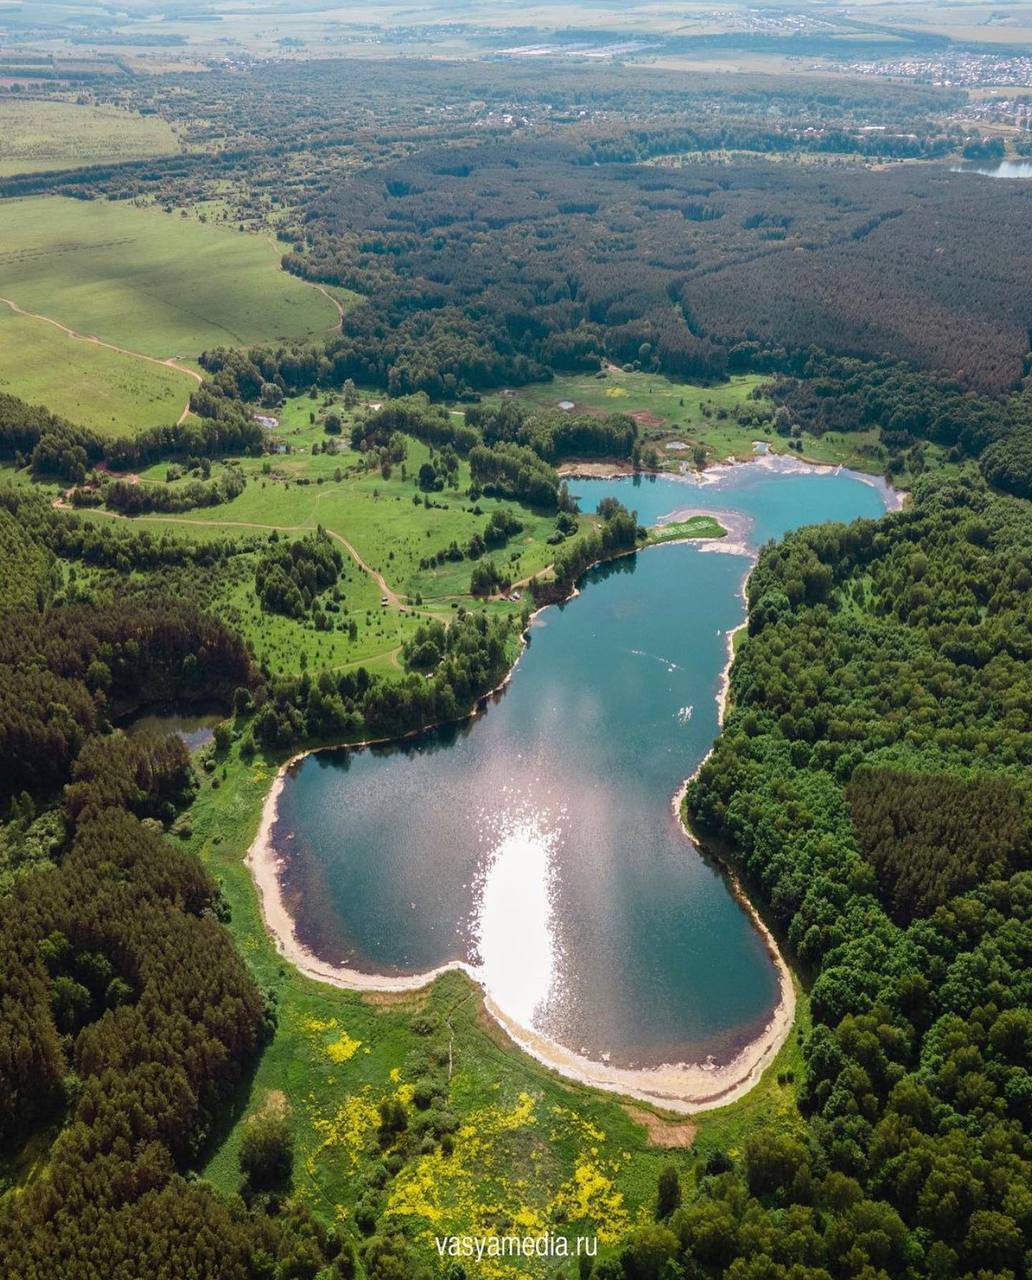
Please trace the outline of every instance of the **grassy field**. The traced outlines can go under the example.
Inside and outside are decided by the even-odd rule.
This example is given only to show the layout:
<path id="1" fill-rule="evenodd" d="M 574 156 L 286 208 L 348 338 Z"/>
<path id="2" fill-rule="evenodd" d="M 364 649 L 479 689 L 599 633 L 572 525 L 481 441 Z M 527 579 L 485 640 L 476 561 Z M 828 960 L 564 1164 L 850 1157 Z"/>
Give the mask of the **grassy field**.
<path id="1" fill-rule="evenodd" d="M 191 218 L 101 200 L 86 202 L 50 196 L 0 201 L 0 294 L 25 310 L 52 318 L 82 334 L 161 359 L 173 356 L 196 357 L 205 347 L 310 338 L 326 332 L 337 322 L 337 312 L 329 297 L 280 270 L 281 249 L 271 240 L 204 224 Z"/>
<path id="2" fill-rule="evenodd" d="M 204 1175 L 227 1193 L 239 1187 L 237 1159 L 243 1124 L 271 1102 L 286 1103 L 296 1144 L 294 1193 L 357 1241 L 353 1210 L 359 1198 L 373 1196 L 383 1227 L 407 1227 L 430 1261 L 434 1234 L 537 1234 L 546 1229 L 572 1237 L 598 1234 L 601 1253 L 611 1252 L 627 1229 L 651 1218 L 658 1172 L 673 1159 L 688 1190 L 708 1155 L 717 1149 L 740 1157 L 746 1136 L 762 1124 L 795 1130 L 802 1123 L 795 1107 L 795 1080 L 801 1077 L 800 1039 L 808 1024 L 806 998 L 801 996 L 797 1028 L 755 1090 L 737 1103 L 685 1121 L 565 1082 L 516 1050 L 484 1013 L 480 991 L 461 975 L 447 975 L 422 992 L 400 996 L 360 995 L 307 979 L 278 955 L 264 930 L 255 889 L 242 857 L 256 833 L 259 811 L 278 761 L 240 762 L 234 747 L 208 776 L 188 818 L 188 843 L 220 879 L 232 914 L 231 928 L 257 980 L 276 995 L 279 1029 L 238 1099 L 230 1127 L 218 1136 Z M 378 1140 L 378 1104 L 391 1096 L 408 1102 L 412 1126 L 422 1113 L 411 1102 L 418 1081 L 435 1080 L 457 1125 L 451 1155 L 431 1143 L 410 1153 L 393 1177 L 385 1178 L 384 1159 L 391 1154 Z M 553 1274 L 555 1263 L 485 1263 L 477 1274 L 498 1278 Z"/>
<path id="3" fill-rule="evenodd" d="M 179 152 L 179 143 L 170 125 L 158 116 L 144 116 L 114 107 L 9 97 L 0 102 L 0 176 L 41 171 L 59 170 L 104 163 L 116 163 Z"/>
<path id="4" fill-rule="evenodd" d="M 17 396 L 32 404 L 44 403 L 54 413 L 108 435 L 130 435 L 151 426 L 177 421 L 197 383 L 186 373 L 70 337 L 46 321 L 18 314 L 0 303 L 0 391 Z"/>
<path id="5" fill-rule="evenodd" d="M 632 414 L 638 420 L 644 442 L 655 445 L 663 469 L 678 470 L 682 463 L 692 464 L 694 445 L 703 447 L 706 464 L 754 456 L 755 441 L 765 441 L 772 452 L 797 457 L 817 464 L 841 466 L 881 475 L 886 463 L 878 446 L 878 427 L 850 433 L 829 432 L 820 437 L 804 434 L 799 452 L 790 448 L 789 439 L 778 435 L 770 425 L 742 424 L 735 416 L 735 409 L 769 409 L 769 402 L 753 398 L 755 390 L 770 380 L 756 375 L 735 376 L 726 383 L 706 386 L 676 382 L 662 376 L 610 368 L 603 376 L 588 374 L 558 378 L 549 383 L 532 384 L 515 391 L 516 398 L 552 410 L 562 402 L 573 402 L 575 412 Z M 945 453 L 938 445 L 925 444 L 925 457 L 928 468 L 945 466 Z M 906 489 L 913 479 L 904 472 L 893 482 Z"/>
<path id="6" fill-rule="evenodd" d="M 311 623 L 261 611 L 253 589 L 254 556 L 242 559 L 219 583 L 216 610 L 249 639 L 260 659 L 275 673 L 363 666 L 388 674 L 400 671 L 400 649 L 426 618 L 448 621 L 459 606 L 518 614 L 523 601 L 473 599 L 469 593 L 473 562 L 465 554 L 429 566 L 424 562 L 454 545 L 463 552 L 475 534 L 482 534 L 494 510 L 512 510 L 524 526 L 509 542 L 485 555 L 517 585 L 551 568 L 556 547 L 547 541 L 555 529 L 555 516 L 484 495 L 474 503 L 465 495 L 471 482 L 467 464 L 461 463 L 457 489 L 423 495 L 413 482 L 430 449 L 410 436 L 404 463 L 394 465 L 388 477 L 365 467 L 363 456 L 348 447 L 351 420 L 381 402 L 368 392 L 359 407 L 347 412 L 333 396 L 292 398 L 276 411 L 271 437 L 284 452 L 260 458 L 241 458 L 235 463 L 248 479 L 246 489 L 231 502 L 173 516 L 151 515 L 137 518 L 151 530 L 165 529 L 190 538 L 300 536 L 321 526 L 337 539 L 344 558 L 340 607 L 333 630 L 317 630 Z M 651 540 L 721 536 L 718 523 L 702 518 L 676 530 L 663 529 Z M 321 423 L 331 406 L 345 419 L 342 435 L 332 438 L 336 452 L 321 451 L 330 440 Z M 138 473 L 139 484 L 165 484 L 168 467 L 162 461 Z M 88 511 L 85 518 L 110 519 L 103 511 Z M 197 477 L 183 475 L 172 486 L 188 484 Z M 382 575 L 388 595 L 383 604 L 384 589 L 375 575 Z M 590 527 L 591 517 L 581 516 L 582 528 Z"/>
<path id="7" fill-rule="evenodd" d="M 365 565 L 382 574 L 401 602 L 381 605 L 381 586 L 359 567 L 343 542 L 344 570 L 340 584 L 345 595 L 339 624 L 343 629 L 354 618 L 359 630 L 354 640 L 345 629 L 328 632 L 259 609 L 250 579 L 227 584 L 218 610 L 251 641 L 273 671 L 296 671 L 302 659 L 314 671 L 324 666 L 338 669 L 361 663 L 372 670 L 397 671 L 399 647 L 428 616 L 448 621 L 457 605 L 517 612 L 520 606 L 511 603 L 479 604 L 468 595 L 473 562 L 464 558 L 427 571 L 419 569 L 419 561 L 454 541 L 464 547 L 475 532 L 482 532 L 493 509 L 514 505 L 482 497 L 479 516 L 460 490 L 431 495 L 432 508 L 412 501 L 418 493 L 412 478 L 429 451 L 419 442 L 410 439 L 405 479 L 397 467 L 389 480 L 356 467 L 358 456 L 348 451 L 334 456 L 296 452 L 268 461 L 244 458 L 239 465 L 250 476 L 246 491 L 230 503 L 173 517 L 141 517 L 149 528 L 165 527 L 183 535 L 206 538 L 230 534 L 268 534 L 274 530 L 299 537 L 320 525 L 355 549 Z M 526 528 L 507 548 L 492 555 L 518 579 L 549 566 L 553 550 L 544 540 L 554 529 L 554 518 L 515 507 Z M 163 463 L 140 474 L 143 482 L 164 478 Z M 463 467 L 460 484 L 469 487 L 468 470 Z"/>
<path id="8" fill-rule="evenodd" d="M 458 489 L 422 495 L 413 481 L 430 450 L 422 442 L 409 437 L 404 465 L 394 465 L 389 479 L 362 466 L 362 457 L 340 442 L 336 454 L 312 453 L 312 446 L 329 440 L 320 423 L 328 404 L 301 397 L 278 409 L 273 438 L 292 451 L 261 459 L 243 458 L 238 464 L 249 479 L 245 491 L 230 503 L 170 517 L 142 517 L 149 528 L 165 527 L 191 537 L 287 532 L 298 537 L 320 525 L 339 538 L 346 563 L 340 629 L 325 633 L 290 619 L 261 612 L 248 580 L 227 586 L 220 605 L 229 621 L 240 627 L 273 671 L 295 671 L 303 653 L 310 670 L 325 666 L 337 669 L 361 663 L 373 670 L 397 671 L 399 647 L 428 616 L 447 621 L 459 605 L 516 613 L 522 606 L 508 601 L 476 602 L 468 595 L 473 562 L 465 557 L 423 569 L 419 563 L 454 543 L 464 549 L 475 533 L 482 533 L 494 509 L 513 509 L 525 527 L 506 546 L 487 555 L 516 582 L 550 567 L 555 549 L 545 541 L 555 528 L 555 516 L 484 496 L 475 504 L 464 494 L 470 483 L 468 465 L 461 464 Z M 358 566 L 345 543 L 398 594 L 399 601 L 381 605 L 382 587 Z M 163 462 L 140 472 L 140 483 L 164 482 L 167 466 Z M 346 628 L 352 618 L 358 623 L 358 637 L 352 640 Z M 348 413 L 336 406 L 346 419 L 342 440 L 349 438 Z"/>
<path id="9" fill-rule="evenodd" d="M 757 430 L 744 428 L 731 415 L 738 406 L 751 405 L 754 390 L 765 380 L 755 375 L 735 377 L 726 383 L 707 386 L 675 382 L 663 376 L 610 368 L 603 375 L 587 374 L 556 378 L 550 383 L 531 384 L 515 392 L 516 398 L 553 411 L 561 403 L 573 403 L 572 413 L 625 413 L 637 418 L 643 439 L 656 445 L 664 463 L 674 466 L 691 456 L 690 445 L 702 442 L 706 447 L 708 460 L 722 460 L 729 456 L 749 456 Z M 689 445 L 687 450 L 667 449 L 669 443 Z"/>

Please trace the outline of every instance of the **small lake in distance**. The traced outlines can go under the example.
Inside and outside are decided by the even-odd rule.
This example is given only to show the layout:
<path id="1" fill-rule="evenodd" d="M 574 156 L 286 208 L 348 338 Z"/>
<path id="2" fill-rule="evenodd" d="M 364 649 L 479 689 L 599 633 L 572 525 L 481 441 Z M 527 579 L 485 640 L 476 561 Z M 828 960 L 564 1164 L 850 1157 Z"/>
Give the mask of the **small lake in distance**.
<path id="1" fill-rule="evenodd" d="M 1032 179 L 1032 159 L 1020 159 L 1018 160 L 1005 160 L 982 165 L 971 163 L 952 167 L 951 172 L 974 173 L 993 178 L 1002 179 Z"/>
<path id="2" fill-rule="evenodd" d="M 707 754 L 718 731 L 718 693 L 730 631 L 744 619 L 741 588 L 751 557 L 715 543 L 659 546 L 588 572 L 575 599 L 535 617 L 530 643 L 507 688 L 475 719 L 384 748 L 324 752 L 304 757 L 286 776 L 270 841 L 282 861 L 281 888 L 302 942 L 323 961 L 384 975 L 423 973 L 454 959 L 470 962 L 503 1014 L 568 1048 L 612 1065 L 643 1067 L 680 1062 L 729 1061 L 766 1027 L 778 999 L 778 975 L 764 942 L 723 876 L 687 841 L 671 808 L 672 796 Z M 704 484 L 668 478 L 570 480 L 570 488 L 588 512 L 605 496 L 619 497 L 646 525 L 686 510 L 721 513 L 751 549 L 803 523 L 883 515 L 889 499 L 883 483 L 842 471 L 815 470 L 769 459 L 712 471 Z"/>

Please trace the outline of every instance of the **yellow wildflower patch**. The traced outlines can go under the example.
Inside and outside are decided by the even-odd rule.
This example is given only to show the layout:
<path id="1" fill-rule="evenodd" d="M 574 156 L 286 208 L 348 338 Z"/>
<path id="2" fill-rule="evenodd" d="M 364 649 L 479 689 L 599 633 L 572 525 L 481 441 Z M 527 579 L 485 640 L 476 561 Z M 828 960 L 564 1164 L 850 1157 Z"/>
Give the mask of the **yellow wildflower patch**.
<path id="1" fill-rule="evenodd" d="M 332 1116 L 313 1119 L 313 1128 L 324 1138 L 320 1150 L 341 1148 L 347 1156 L 352 1167 L 357 1167 L 362 1153 L 372 1133 L 380 1123 L 377 1106 L 372 1102 L 370 1086 L 366 1086 L 360 1093 L 348 1095 Z"/>
<path id="2" fill-rule="evenodd" d="M 392 1186 L 386 1210 L 387 1214 L 420 1219 L 429 1226 L 426 1235 L 454 1233 L 493 1236 L 504 1230 L 521 1235 L 540 1234 L 548 1228 L 543 1203 L 533 1203 L 535 1195 L 543 1202 L 546 1189 L 511 1175 L 517 1166 L 508 1137 L 533 1124 L 536 1098 L 523 1092 L 512 1107 L 490 1105 L 470 1114 L 468 1123 L 456 1133 L 454 1153 L 448 1157 L 437 1151 L 423 1155 L 400 1171 Z M 491 1268 L 485 1258 L 482 1269 L 484 1275 L 495 1280 L 509 1274 L 500 1259 Z"/>
<path id="3" fill-rule="evenodd" d="M 562 1185 L 550 1208 L 563 1211 L 571 1222 L 586 1220 L 592 1224 L 600 1240 L 607 1243 L 617 1240 L 628 1232 L 630 1221 L 621 1193 L 600 1164 L 582 1159 L 576 1167 L 572 1179 Z"/>
<path id="4" fill-rule="evenodd" d="M 349 1036 L 346 1032 L 342 1032 L 339 1038 L 326 1047 L 326 1052 L 332 1061 L 339 1064 L 349 1061 L 361 1046 L 362 1042 Z"/>
<path id="5" fill-rule="evenodd" d="M 558 1105 L 553 1105 L 550 1113 L 560 1121 L 560 1127 L 551 1131 L 551 1136 L 555 1140 L 569 1133 L 571 1129 L 578 1133 L 584 1141 L 599 1144 L 606 1142 L 606 1134 L 595 1125 L 572 1110 Z"/>
<path id="6" fill-rule="evenodd" d="M 312 1035 L 320 1034 L 334 1029 L 339 1025 L 337 1019 L 333 1018 L 322 1019 L 312 1016 L 307 1016 L 301 1019 L 300 1024 L 302 1030 Z"/>
<path id="7" fill-rule="evenodd" d="M 321 1047 L 333 1063 L 342 1064 L 350 1060 L 362 1046 L 362 1042 L 352 1037 L 341 1027 L 338 1019 L 333 1017 L 321 1018 L 314 1016 L 306 1016 L 300 1019 L 299 1026 L 302 1034 L 313 1043 L 321 1042 L 326 1033 L 341 1033 L 329 1044 L 322 1043 Z"/>

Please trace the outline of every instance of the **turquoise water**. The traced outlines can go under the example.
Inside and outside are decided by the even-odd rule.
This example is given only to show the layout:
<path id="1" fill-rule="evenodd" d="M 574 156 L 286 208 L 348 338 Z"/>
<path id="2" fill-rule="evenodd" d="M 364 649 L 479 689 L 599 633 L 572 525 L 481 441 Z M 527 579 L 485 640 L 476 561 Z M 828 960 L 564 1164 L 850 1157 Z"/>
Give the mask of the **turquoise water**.
<path id="1" fill-rule="evenodd" d="M 718 730 L 717 694 L 729 632 L 743 619 L 742 583 L 750 558 L 677 544 L 660 546 L 588 573 L 575 600 L 539 614 L 511 683 L 475 720 L 387 748 L 311 755 L 292 770 L 282 794 L 272 841 L 284 858 L 283 889 L 303 941 L 323 959 L 382 974 L 424 972 L 450 960 L 468 960 L 506 1014 L 578 1051 L 625 1066 L 730 1058 L 764 1028 L 778 998 L 777 976 L 764 945 L 722 876 L 683 835 L 670 805 L 675 791 L 706 755 Z M 704 486 L 668 479 L 571 482 L 586 511 L 610 493 L 637 510 L 643 524 L 685 509 L 722 511 L 753 547 L 803 522 L 882 514 L 885 490 L 848 473 L 785 473 L 765 463 L 732 468 Z"/>

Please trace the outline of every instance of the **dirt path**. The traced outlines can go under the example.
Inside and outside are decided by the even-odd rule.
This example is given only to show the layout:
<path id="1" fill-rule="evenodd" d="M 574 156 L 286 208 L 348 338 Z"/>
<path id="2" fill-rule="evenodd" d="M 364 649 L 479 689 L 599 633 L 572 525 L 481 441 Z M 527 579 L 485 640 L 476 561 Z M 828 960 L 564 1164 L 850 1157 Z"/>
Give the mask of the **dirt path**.
<path id="1" fill-rule="evenodd" d="M 336 309 L 338 317 L 336 324 L 331 327 L 331 331 L 338 331 L 342 329 L 345 313 L 342 304 L 322 285 L 316 282 L 310 281 L 304 281 L 309 285 L 324 295 Z"/>
<path id="2" fill-rule="evenodd" d="M 104 341 L 95 336 L 81 334 L 53 318 L 26 310 L 11 299 L 0 297 L 0 303 L 9 307 L 14 313 L 49 324 L 74 340 L 93 344 L 124 355 L 156 365 L 171 368 L 192 378 L 200 385 L 203 381 L 202 376 L 192 369 L 179 363 L 176 357 L 170 357 L 163 359 L 138 352 Z M 189 398 L 178 420 L 179 425 L 185 420 L 190 411 Z"/>
<path id="3" fill-rule="evenodd" d="M 314 532 L 315 525 L 298 525 L 286 526 L 255 522 L 223 520 L 198 520 L 185 517 L 159 514 L 128 517 L 121 513 L 94 508 L 94 513 L 109 518 L 131 520 L 135 522 L 150 522 L 180 524 L 214 528 L 242 528 L 281 532 Z M 391 606 L 401 609 L 408 608 L 401 596 L 390 587 L 381 573 L 368 565 L 350 542 L 334 530 L 326 529 L 327 534 L 344 546 L 357 566 L 377 583 L 383 595 Z M 66 508 L 70 506 L 63 497 L 57 497 L 52 504 L 55 508 Z M 413 613 L 420 612 L 412 608 Z"/>

